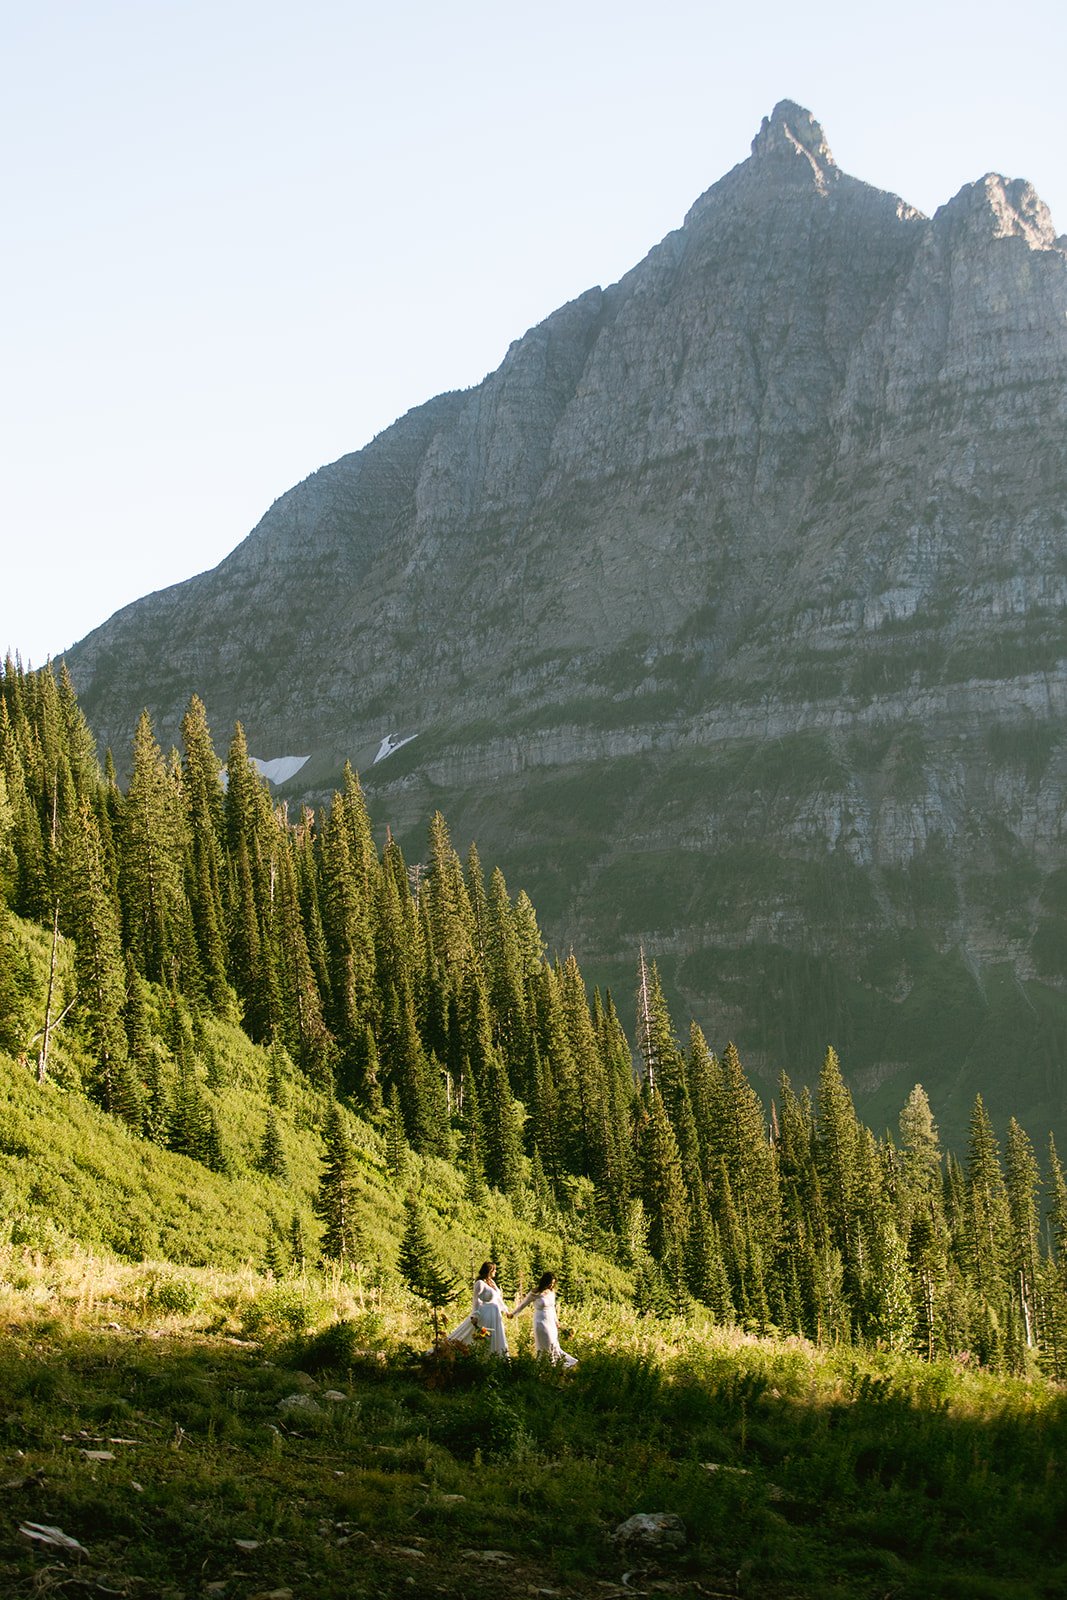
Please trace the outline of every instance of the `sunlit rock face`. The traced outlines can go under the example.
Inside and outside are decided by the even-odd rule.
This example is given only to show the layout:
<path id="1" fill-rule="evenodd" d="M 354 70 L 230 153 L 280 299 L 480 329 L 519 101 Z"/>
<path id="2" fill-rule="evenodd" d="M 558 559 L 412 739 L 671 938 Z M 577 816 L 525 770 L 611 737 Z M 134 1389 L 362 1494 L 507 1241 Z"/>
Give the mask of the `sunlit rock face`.
<path id="1" fill-rule="evenodd" d="M 1062 850 L 1067 792 L 1067 250 L 1030 185 L 988 174 L 929 217 L 841 172 L 811 113 L 784 101 L 764 121 L 749 156 L 696 201 L 685 221 L 615 286 L 592 289 L 522 337 L 476 390 L 439 397 L 284 495 L 220 567 L 121 611 L 68 656 L 89 716 L 120 759 L 145 703 L 168 741 L 193 690 L 204 698 L 221 746 L 238 716 L 262 759 L 313 750 L 293 789 L 327 793 L 346 755 L 364 771 L 374 813 L 417 856 L 433 808 L 535 898 L 551 943 L 579 950 L 585 971 L 628 1004 L 638 944 L 657 954 L 683 1028 L 693 1012 L 717 1044 L 733 1036 L 756 1075 L 811 1080 L 832 1041 L 868 1114 L 892 1122 L 913 1082 L 923 1081 L 948 1132 L 959 1136 L 977 1088 L 998 1116 L 1013 1110 L 1036 1137 L 1067 1122 L 1067 863 Z"/>

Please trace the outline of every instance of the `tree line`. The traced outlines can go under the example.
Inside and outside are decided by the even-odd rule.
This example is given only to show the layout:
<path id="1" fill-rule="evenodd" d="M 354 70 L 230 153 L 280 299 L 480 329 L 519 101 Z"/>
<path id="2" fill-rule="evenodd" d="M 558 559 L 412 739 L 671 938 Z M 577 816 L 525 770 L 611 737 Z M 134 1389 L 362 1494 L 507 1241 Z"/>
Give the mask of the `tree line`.
<path id="1" fill-rule="evenodd" d="M 641 1307 L 671 1313 L 697 1300 L 721 1320 L 828 1340 L 866 1340 L 1023 1371 L 1034 1361 L 1067 1378 L 1067 1183 L 1051 1139 L 1043 1173 L 1027 1134 L 1012 1120 L 1003 1152 L 979 1097 L 963 1161 L 943 1152 L 926 1093 L 916 1085 L 903 1109 L 897 1137 L 878 1137 L 859 1120 L 834 1050 L 828 1048 L 814 1093 L 782 1077 L 768 1116 L 732 1044 L 715 1054 L 697 1023 L 679 1040 L 655 965 L 638 955 L 636 1045 L 629 1041 L 610 993 L 588 992 L 576 958 L 549 959 L 533 905 L 495 869 L 486 877 L 474 845 L 461 862 L 440 813 L 430 822 L 424 862 L 410 866 L 393 836 L 377 848 L 363 791 L 350 765 L 327 805 L 290 810 L 272 799 L 237 724 L 222 767 L 201 701 L 193 696 L 181 725 L 182 749 L 163 754 L 146 711 L 134 731 L 128 784 L 120 788 L 110 752 L 102 765 L 66 669 L 30 671 L 8 658 L 0 685 L 0 906 L 42 926 L 50 940 L 50 977 L 31 1061 L 15 1024 L 28 982 L 7 927 L 0 973 L 0 1041 L 44 1081 L 55 1028 L 76 1026 L 89 1047 L 85 1092 L 140 1134 L 216 1168 L 226 1165 L 225 1147 L 210 1102 L 212 1063 L 202 1035 L 205 1015 L 228 1016 L 331 1100 L 380 1127 L 397 1171 L 405 1148 L 458 1162 L 475 1197 L 494 1187 L 518 1209 L 632 1268 Z M 326 1252 L 343 1259 L 355 1220 L 346 1213 L 344 1120 L 332 1112 L 326 1123 Z M 285 1177 L 278 1131 L 268 1108 L 262 1168 Z M 65 940 L 73 950 L 73 996 L 56 986 L 57 951 Z"/>

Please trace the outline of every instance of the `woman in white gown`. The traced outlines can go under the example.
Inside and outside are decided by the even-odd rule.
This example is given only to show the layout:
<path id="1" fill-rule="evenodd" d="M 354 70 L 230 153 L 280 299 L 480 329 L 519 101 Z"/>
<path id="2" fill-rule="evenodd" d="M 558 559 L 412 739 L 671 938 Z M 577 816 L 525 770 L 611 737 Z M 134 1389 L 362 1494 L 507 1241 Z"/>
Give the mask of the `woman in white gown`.
<path id="1" fill-rule="evenodd" d="M 505 1300 L 496 1280 L 497 1266 L 495 1262 L 487 1261 L 482 1264 L 475 1282 L 470 1313 L 447 1337 L 449 1341 L 469 1345 L 481 1330 L 488 1335 L 492 1355 L 507 1358 L 509 1353 L 503 1319 L 507 1313 Z"/>
<path id="2" fill-rule="evenodd" d="M 553 1272 L 545 1272 L 537 1285 L 508 1315 L 515 1316 L 531 1305 L 533 1306 L 533 1331 L 535 1350 L 538 1357 L 547 1357 L 555 1364 L 562 1363 L 568 1370 L 578 1365 L 577 1359 L 560 1348 L 555 1293 L 556 1276 Z"/>

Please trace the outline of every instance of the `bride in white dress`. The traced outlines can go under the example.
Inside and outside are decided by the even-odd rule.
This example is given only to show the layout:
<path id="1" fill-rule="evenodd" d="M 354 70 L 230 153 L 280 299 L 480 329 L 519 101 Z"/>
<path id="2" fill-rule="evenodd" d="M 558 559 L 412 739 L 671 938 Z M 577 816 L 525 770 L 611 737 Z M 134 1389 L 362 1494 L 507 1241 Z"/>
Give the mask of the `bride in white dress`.
<path id="1" fill-rule="evenodd" d="M 505 1300 L 496 1280 L 497 1264 L 487 1260 L 481 1266 L 474 1285 L 471 1309 L 467 1317 L 447 1336 L 449 1341 L 469 1346 L 480 1330 L 489 1335 L 490 1353 L 507 1359 L 509 1353 L 503 1319 L 508 1315 Z"/>
<path id="2" fill-rule="evenodd" d="M 515 1316 L 531 1305 L 533 1306 L 533 1331 L 535 1350 L 538 1357 L 546 1356 L 555 1364 L 562 1363 L 568 1370 L 578 1365 L 577 1359 L 560 1348 L 555 1293 L 556 1276 L 553 1272 L 545 1272 L 537 1285 L 508 1315 Z"/>

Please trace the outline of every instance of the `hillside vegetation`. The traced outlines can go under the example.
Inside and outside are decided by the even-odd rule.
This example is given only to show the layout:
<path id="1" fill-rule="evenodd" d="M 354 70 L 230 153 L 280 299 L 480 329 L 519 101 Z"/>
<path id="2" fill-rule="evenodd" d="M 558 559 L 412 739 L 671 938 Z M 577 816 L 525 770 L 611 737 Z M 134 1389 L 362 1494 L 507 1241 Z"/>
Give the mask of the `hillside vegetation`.
<path id="1" fill-rule="evenodd" d="M 391 838 L 379 852 L 354 773 L 322 815 L 275 808 L 235 732 L 224 786 L 201 706 L 191 704 L 183 753 L 164 758 L 143 718 L 126 793 L 98 766 L 69 682 L 7 664 L 0 707 L 0 939 L 0 1443 L 10 1514 L 0 1534 L 2 1592 L 306 1597 L 472 1592 L 472 1570 L 503 1593 L 1024 1597 L 1064 1592 L 1067 1188 L 1053 1147 L 1043 1176 L 1025 1132 L 1009 1125 L 1005 1160 L 980 1100 L 964 1162 L 943 1155 L 927 1097 L 915 1087 L 893 1140 L 862 1125 L 832 1049 L 813 1093 L 782 1080 L 774 1107 L 763 1108 L 732 1045 L 714 1053 L 696 1024 L 680 1044 L 653 963 L 637 960 L 638 1038 L 632 1050 L 609 994 L 587 993 L 576 958 L 548 961 L 532 904 L 471 857 L 460 864 L 441 816 L 432 820 L 425 862 L 409 867 Z M 509 1298 L 547 1267 L 558 1271 L 573 1374 L 533 1362 L 528 1318 L 509 1325 L 512 1363 L 432 1343 L 432 1316 L 460 1319 L 474 1267 L 492 1255 Z M 670 1514 L 675 1543 L 644 1551 L 613 1535 L 636 1512 Z"/>
<path id="2" fill-rule="evenodd" d="M 827 1049 L 814 1095 L 783 1078 L 768 1117 L 732 1044 L 714 1052 L 695 1021 L 681 1045 L 654 966 L 638 956 L 636 1052 L 625 1036 L 611 993 L 588 993 L 575 954 L 549 961 L 530 899 L 511 895 L 499 869 L 486 880 L 475 847 L 462 865 L 439 813 L 430 822 L 425 861 L 409 866 L 391 835 L 379 852 L 355 773 L 319 814 L 274 805 L 236 727 L 223 776 L 202 705 L 194 697 L 183 723 L 184 752 L 163 756 L 146 713 L 135 731 L 128 789 L 101 769 L 69 679 L 6 664 L 0 708 L 0 832 L 5 890 L 0 1045 L 12 1053 L 2 1154 L 6 1214 L 32 1235 L 35 1216 L 124 1255 L 208 1263 L 392 1265 L 403 1191 L 422 1188 L 449 1269 L 465 1272 L 490 1244 L 522 1273 L 550 1261 L 577 1286 L 604 1282 L 646 1311 L 679 1314 L 694 1302 L 724 1326 L 973 1358 L 1003 1371 L 1067 1374 L 1067 1183 L 1051 1140 L 1043 1174 L 1026 1131 L 1010 1121 L 1004 1158 L 981 1097 L 975 1102 L 965 1162 L 943 1155 L 928 1097 L 916 1085 L 900 1113 L 899 1139 L 879 1138 L 860 1122 L 834 1049 Z M 100 1158 L 87 1102 L 123 1126 L 122 1155 Z M 62 1129 L 32 1131 L 51 1108 Z"/>

